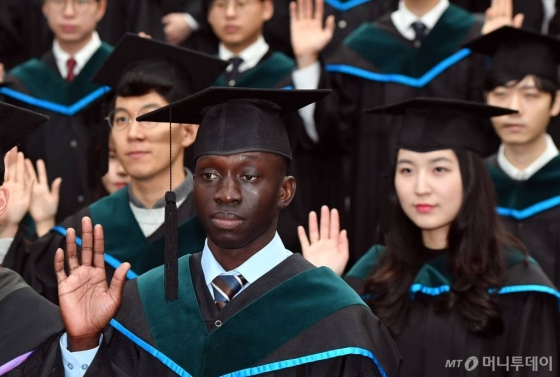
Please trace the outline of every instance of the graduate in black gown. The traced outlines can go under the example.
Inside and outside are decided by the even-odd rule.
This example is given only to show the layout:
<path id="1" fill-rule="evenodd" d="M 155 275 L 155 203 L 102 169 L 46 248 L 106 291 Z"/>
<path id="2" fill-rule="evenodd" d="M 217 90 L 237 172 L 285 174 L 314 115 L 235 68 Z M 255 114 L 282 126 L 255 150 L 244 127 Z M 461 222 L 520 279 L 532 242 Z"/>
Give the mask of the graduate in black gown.
<path id="1" fill-rule="evenodd" d="M 206 0 L 209 22 L 220 43 L 218 57 L 231 63 L 227 69 L 216 81 L 213 85 L 234 87 L 263 88 L 306 89 L 318 86 L 321 79 L 320 67 L 309 66 L 278 51 L 272 50 L 263 37 L 263 24 L 270 19 L 277 8 L 272 0 L 227 1 L 223 0 Z M 298 251 L 299 247 L 296 230 L 298 225 L 305 223 L 307 214 L 310 210 L 318 210 L 322 204 L 329 203 L 333 206 L 342 206 L 343 197 L 337 179 L 342 173 L 341 160 L 333 146 L 339 143 L 334 124 L 325 121 L 329 112 L 314 112 L 314 104 L 284 117 L 292 148 L 294 161 L 290 168 L 290 174 L 294 176 L 299 183 L 299 188 L 291 206 L 280 214 L 279 233 L 289 250 Z M 314 35 L 306 35 L 304 30 L 291 30 L 294 41 L 302 38 L 314 39 Z M 324 1 L 318 1 L 318 7 L 322 6 Z"/>
<path id="2" fill-rule="evenodd" d="M 481 59 L 461 47 L 465 42 L 504 24 L 520 25 L 522 17 L 513 17 L 510 1 L 500 1 L 493 16 L 488 18 L 484 25 L 475 16 L 445 0 L 424 1 L 406 0 L 400 3 L 397 11 L 385 15 L 375 22 L 365 23 L 347 37 L 338 51 L 323 67 L 330 75 L 330 85 L 335 93 L 329 99 L 330 103 L 326 109 L 318 105 L 316 112 L 338 109 L 334 123 L 341 127 L 339 139 L 348 152 L 350 168 L 347 195 L 350 199 L 350 220 L 348 226 L 351 248 L 351 263 L 355 262 L 374 242 L 379 241 L 387 224 L 382 223 L 387 211 L 387 197 L 390 184 L 388 167 L 391 160 L 399 121 L 391 117 L 382 118 L 378 116 L 363 113 L 363 109 L 401 101 L 419 96 L 437 97 L 483 101 L 481 90 L 483 69 Z M 493 153 L 495 145 L 488 145 L 485 154 Z"/>
<path id="3" fill-rule="evenodd" d="M 558 306 L 560 294 L 535 260 L 529 256 L 520 242 L 504 229 L 494 209 L 496 201 L 491 179 L 480 155 L 480 140 L 485 134 L 483 118 L 513 114 L 512 110 L 470 102 L 439 99 L 420 98 L 395 105 L 375 109 L 376 114 L 404 115 L 403 128 L 399 131 L 397 155 L 394 162 L 390 226 L 385 238 L 387 244 L 374 246 L 351 268 L 345 280 L 357 290 L 390 331 L 403 358 L 400 376 L 558 376 L 560 355 L 560 315 Z M 304 256 L 318 265 L 325 264 L 342 273 L 349 252 L 336 225 L 329 230 L 329 215 L 326 209 L 321 233 L 316 231 L 317 223 L 310 231 L 311 245 L 303 230 Z M 517 369 L 511 366 L 516 359 Z"/>
<path id="4" fill-rule="evenodd" d="M 0 89 L 0 94 L 5 100 L 20 106 L 40 111 L 50 116 L 49 124 L 28 137 L 22 148 L 28 158 L 35 162 L 40 158 L 46 163 L 50 185 L 58 177 L 62 178 L 61 195 L 65 200 L 60 200 L 57 215 L 58 222 L 92 202 L 92 190 L 105 172 L 107 157 L 107 148 L 102 147 L 107 144 L 108 131 L 103 122 L 102 103 L 101 99 L 106 91 L 102 86 L 91 82 L 93 75 L 112 51 L 112 47 L 102 42 L 95 29 L 105 12 L 107 0 L 94 0 L 76 3 L 67 6 L 67 2 L 45 0 L 42 7 L 44 15 L 55 38 L 52 48 L 38 59 L 33 58 L 15 67 L 9 71 L 5 79 L 13 82 L 12 86 Z"/>
<path id="5" fill-rule="evenodd" d="M 2 255 L 0 255 L 0 375 L 5 375 L 22 363 L 33 353 L 42 353 L 41 345 L 57 335 L 63 328 L 58 307 L 52 304 L 38 294 L 26 284 L 20 276 L 2 265 Z M 5 183 L 13 180 L 13 172 L 8 173 L 5 180 L 4 154 L 23 141 L 25 137 L 47 121 L 46 116 L 0 102 L 0 153 L 2 157 L 0 164 L 0 216 L 4 216 L 7 208 L 11 205 L 16 205 L 9 189 Z"/>
<path id="6" fill-rule="evenodd" d="M 57 248 L 64 246 L 67 228 L 80 230 L 82 218 L 86 216 L 105 226 L 105 246 L 108 277 L 112 276 L 114 270 L 123 262 L 129 262 L 133 268 L 127 277 L 132 278 L 164 263 L 164 209 L 166 205 L 165 194 L 169 187 L 169 166 L 173 169 L 172 183 L 178 205 L 179 253 L 183 255 L 198 251 L 203 245 L 205 232 L 197 218 L 192 195 L 192 173 L 183 167 L 184 150 L 194 142 L 197 125 L 173 124 L 172 129 L 173 142 L 171 157 L 169 150 L 170 124 L 138 123 L 134 121 L 135 117 L 168 104 L 208 86 L 227 64 L 210 56 L 133 35 L 126 35 L 93 79 L 98 83 L 115 88 L 115 98 L 105 126 L 111 130 L 111 136 L 117 157 L 130 178 L 128 186 L 88 206 L 62 221 L 51 232 L 30 244 L 20 237 L 16 237 L 8 248 L 5 265 L 20 273 L 33 288 L 53 302 L 58 300 L 56 278 L 51 265 Z M 203 73 L 197 72 L 200 66 L 206 67 Z"/>
<path id="7" fill-rule="evenodd" d="M 279 211 L 289 205 L 296 188 L 295 178 L 285 175 L 291 159 L 290 144 L 279 112 L 293 111 L 329 93 L 322 91 L 256 90 L 232 88 L 211 88 L 141 117 L 141 121 L 167 122 L 170 116 L 180 122 L 201 123 L 194 147 L 196 163 L 194 186 L 195 201 L 201 221 L 208 232 L 208 238 L 202 252 L 180 258 L 177 264 L 158 268 L 124 284 L 125 276 L 129 266 L 124 264 L 116 270 L 109 289 L 103 269 L 103 228 L 84 220 L 81 266 L 77 264 L 73 230 L 69 232 L 67 250 L 71 274 L 64 273 L 64 252 L 57 251 L 55 266 L 59 283 L 60 307 L 66 330 L 59 342 L 53 342 L 45 369 L 60 371 L 76 362 L 85 367 L 80 376 L 182 376 L 207 377 L 243 375 L 284 376 L 396 376 L 401 359 L 386 329 L 352 289 L 327 268 L 315 268 L 299 255 L 286 250 L 276 231 Z M 79 297 L 84 294 L 92 298 L 90 309 L 83 307 Z M 26 364 L 19 367 L 25 376 Z M 92 285 L 81 285 L 89 278 Z"/>
<path id="8" fill-rule="evenodd" d="M 547 132 L 551 127 L 551 119 L 560 112 L 560 84 L 557 68 L 560 44 L 557 39 L 526 31 L 510 28 L 502 28 L 471 43 L 466 47 L 492 56 L 492 62 L 488 69 L 485 88 L 488 104 L 519 110 L 518 114 L 492 119 L 493 127 L 502 142 L 498 153 L 485 160 L 491 175 L 498 195 L 498 211 L 506 228 L 524 243 L 533 257 L 542 265 L 544 270 L 556 286 L 560 286 L 560 236 L 558 231 L 560 224 L 560 157 L 553 139 Z"/>

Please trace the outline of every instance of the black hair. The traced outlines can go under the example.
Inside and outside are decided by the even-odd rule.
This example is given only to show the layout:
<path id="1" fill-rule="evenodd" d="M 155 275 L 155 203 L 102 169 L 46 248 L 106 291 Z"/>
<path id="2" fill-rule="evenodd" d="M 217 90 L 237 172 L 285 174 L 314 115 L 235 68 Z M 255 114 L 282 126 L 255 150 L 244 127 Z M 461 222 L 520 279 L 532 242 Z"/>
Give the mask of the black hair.
<path id="1" fill-rule="evenodd" d="M 457 150 L 456 152 L 460 168 L 463 185 L 463 201 L 457 217 L 452 222 L 448 235 L 448 252 L 450 256 L 450 270 L 453 275 L 453 280 L 450 291 L 430 299 L 420 295 L 419 299 L 426 299 L 434 312 L 439 313 L 457 312 L 468 330 L 478 336 L 485 337 L 497 336 L 503 332 L 504 325 L 497 303 L 492 299 L 493 295 L 490 290 L 500 288 L 504 283 L 506 267 L 506 250 L 520 250 L 526 253 L 521 243 L 511 235 L 505 231 L 495 211 L 496 204 L 494 188 L 490 177 L 481 157 L 473 152 Z M 385 237 L 387 248 L 366 281 L 365 291 L 372 299 L 367 303 L 393 334 L 399 334 L 407 320 L 411 304 L 410 287 L 423 264 L 422 254 L 426 252 L 423 245 L 421 230 L 407 217 L 398 200 L 394 183 L 391 194 L 391 225 Z"/>
<path id="2" fill-rule="evenodd" d="M 486 75 L 484 82 L 484 90 L 488 92 L 492 91 L 496 88 L 502 86 L 511 86 L 515 85 L 529 76 L 533 77 L 537 90 L 550 94 L 551 98 L 551 106 L 553 105 L 556 99 L 556 92 L 560 89 L 560 85 L 550 80 L 541 78 L 535 75 L 511 74 L 503 72 L 493 71 L 489 71 Z"/>
<path id="3" fill-rule="evenodd" d="M 125 97 L 133 97 L 146 95 L 151 92 L 155 92 L 162 96 L 169 104 L 187 96 L 189 94 L 174 82 L 175 74 L 164 75 L 150 72 L 149 70 L 137 69 L 126 72 L 119 82 L 116 89 L 116 96 Z"/>

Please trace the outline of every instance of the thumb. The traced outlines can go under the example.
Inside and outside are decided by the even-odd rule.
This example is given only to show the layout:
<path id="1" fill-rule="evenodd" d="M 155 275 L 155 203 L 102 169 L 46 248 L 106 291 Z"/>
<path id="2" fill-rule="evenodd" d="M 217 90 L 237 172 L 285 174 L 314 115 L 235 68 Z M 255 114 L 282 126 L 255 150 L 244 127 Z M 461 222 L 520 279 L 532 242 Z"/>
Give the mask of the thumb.
<path id="1" fill-rule="evenodd" d="M 51 186 L 51 193 L 58 201 L 59 196 L 62 179 L 62 178 L 59 177 L 54 180 Z"/>
<path id="2" fill-rule="evenodd" d="M 109 293 L 113 300 L 120 305 L 122 294 L 123 289 L 126 282 L 126 276 L 131 267 L 130 263 L 122 263 L 117 269 L 114 274 L 110 284 Z"/>
<path id="3" fill-rule="evenodd" d="M 524 20 L 524 14 L 517 14 L 513 19 L 513 27 L 517 28 L 521 28 Z"/>
<path id="4" fill-rule="evenodd" d="M 335 19 L 334 15 L 329 15 L 331 16 L 327 17 L 325 25 L 325 29 L 329 34 L 331 37 L 331 39 L 335 29 Z"/>

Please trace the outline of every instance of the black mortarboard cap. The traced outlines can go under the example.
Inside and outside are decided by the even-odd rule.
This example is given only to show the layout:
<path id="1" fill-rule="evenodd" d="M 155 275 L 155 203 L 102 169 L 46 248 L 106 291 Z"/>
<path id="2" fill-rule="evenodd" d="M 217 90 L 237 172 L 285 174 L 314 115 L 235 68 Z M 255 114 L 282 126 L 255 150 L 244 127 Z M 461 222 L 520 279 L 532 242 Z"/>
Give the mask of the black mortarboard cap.
<path id="1" fill-rule="evenodd" d="M 193 147 L 195 160 L 202 155 L 226 155 L 257 151 L 274 153 L 291 160 L 291 149 L 286 129 L 280 114 L 291 112 L 315 102 L 329 94 L 331 90 L 292 90 L 272 89 L 218 88 L 212 87 L 137 118 L 138 121 L 143 121 L 200 124 L 196 139 Z M 165 288 L 166 300 L 172 300 L 177 297 L 178 275 L 177 252 L 165 249 Z M 174 236 L 171 227 L 166 227 L 166 241 Z M 166 224 L 169 217 L 166 210 Z M 173 218 L 169 215 L 170 223 Z M 166 201 L 169 202 L 166 194 Z"/>
<path id="2" fill-rule="evenodd" d="M 228 63 L 212 56 L 185 48 L 175 46 L 149 38 L 145 38 L 127 32 L 120 40 L 112 53 L 98 70 L 91 81 L 95 83 L 115 88 L 121 80 L 125 74 L 131 74 L 137 71 L 147 72 L 153 75 L 158 75 L 171 81 L 182 95 L 186 96 L 206 88 L 224 71 Z"/>
<path id="3" fill-rule="evenodd" d="M 400 103 L 367 110 L 365 112 L 374 114 L 395 115 L 405 116 L 397 141 L 397 147 L 419 152 L 426 152 L 444 149 L 470 150 L 478 153 L 482 152 L 483 141 L 487 132 L 489 118 L 504 115 L 517 113 L 517 111 L 474 102 L 433 98 L 417 98 Z"/>
<path id="4" fill-rule="evenodd" d="M 30 134 L 42 124 L 48 121 L 48 117 L 38 113 L 2 102 L 0 102 L 0 161 L 1 173 L 3 176 L 5 169 L 3 156 L 14 147 L 18 145 Z"/>
<path id="5" fill-rule="evenodd" d="M 534 75 L 540 78 L 549 80 L 554 83 L 558 83 L 558 77 L 557 66 L 560 62 L 560 39 L 527 30 L 505 26 L 470 42 L 463 46 L 476 52 L 492 57 L 491 71 L 502 72 L 522 77 L 529 75 Z"/>
<path id="6" fill-rule="evenodd" d="M 229 88 L 220 88 L 212 87 L 160 109 L 139 117 L 139 121 L 167 122 L 201 124 L 193 148 L 195 160 L 202 155 L 226 155 L 252 151 L 258 151 L 274 153 L 291 160 L 291 150 L 286 128 L 280 115 L 295 111 L 317 101 L 329 94 L 331 90 L 293 90 L 271 89 Z"/>

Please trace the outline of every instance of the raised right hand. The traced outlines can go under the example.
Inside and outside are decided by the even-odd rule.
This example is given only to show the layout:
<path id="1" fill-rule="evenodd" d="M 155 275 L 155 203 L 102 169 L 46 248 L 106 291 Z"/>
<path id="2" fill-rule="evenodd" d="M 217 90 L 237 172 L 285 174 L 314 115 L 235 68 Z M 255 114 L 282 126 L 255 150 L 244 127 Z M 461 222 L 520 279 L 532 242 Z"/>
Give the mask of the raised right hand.
<path id="1" fill-rule="evenodd" d="M 309 239 L 307 236 L 305 230 L 302 226 L 298 226 L 298 234 L 304 258 L 316 266 L 319 267 L 325 266 L 330 268 L 341 277 L 349 258 L 349 247 L 346 229 L 341 231 L 338 210 L 332 209 L 329 214 L 329 209 L 326 205 L 321 208 L 321 213 L 320 228 L 318 224 L 317 214 L 313 211 L 309 213 Z"/>
<path id="2" fill-rule="evenodd" d="M 97 225 L 93 229 L 90 217 L 83 217 L 82 222 L 82 241 L 81 266 L 78 261 L 76 238 L 75 230 L 71 228 L 67 230 L 66 245 L 70 273 L 67 277 L 64 268 L 64 251 L 59 248 L 56 253 L 54 264 L 58 285 L 59 303 L 62 317 L 68 336 L 68 344 L 71 352 L 83 351 L 97 347 L 102 330 L 108 325 L 120 305 L 127 272 L 130 268 L 130 264 L 124 262 L 115 272 L 109 288 L 107 284 L 104 260 L 104 237 L 101 225 Z"/>

